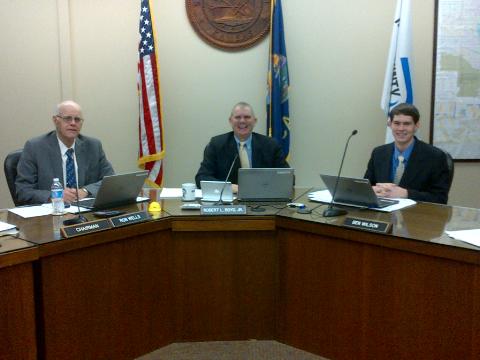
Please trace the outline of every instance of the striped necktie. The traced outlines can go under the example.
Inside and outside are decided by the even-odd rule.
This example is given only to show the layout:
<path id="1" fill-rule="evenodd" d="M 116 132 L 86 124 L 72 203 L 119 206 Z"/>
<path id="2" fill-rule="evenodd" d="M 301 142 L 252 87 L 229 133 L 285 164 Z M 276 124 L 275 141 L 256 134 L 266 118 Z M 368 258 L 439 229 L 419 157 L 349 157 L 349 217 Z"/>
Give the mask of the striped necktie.
<path id="1" fill-rule="evenodd" d="M 251 168 L 250 163 L 246 147 L 245 142 L 240 142 L 240 147 L 239 154 L 241 166 L 243 168 Z"/>
<path id="2" fill-rule="evenodd" d="M 73 157 L 74 150 L 71 148 L 69 149 L 68 149 L 66 153 L 67 157 L 66 164 L 66 187 L 69 188 L 76 188 L 77 186 L 75 170 L 75 165 Z"/>
<path id="3" fill-rule="evenodd" d="M 399 163 L 396 169 L 394 178 L 394 182 L 397 186 L 399 184 L 403 175 L 405 169 L 404 156 L 400 155 L 399 154 L 398 159 Z"/>

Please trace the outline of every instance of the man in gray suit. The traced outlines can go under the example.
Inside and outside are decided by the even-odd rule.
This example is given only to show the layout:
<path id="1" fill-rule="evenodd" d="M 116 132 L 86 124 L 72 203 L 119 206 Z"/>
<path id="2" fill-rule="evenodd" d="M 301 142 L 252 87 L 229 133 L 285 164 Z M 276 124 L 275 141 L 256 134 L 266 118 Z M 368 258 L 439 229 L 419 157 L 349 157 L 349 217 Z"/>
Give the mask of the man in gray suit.
<path id="1" fill-rule="evenodd" d="M 78 195 L 79 199 L 89 196 L 96 196 L 103 176 L 114 174 L 112 166 L 106 158 L 100 141 L 80 134 L 83 123 L 81 106 L 73 101 L 64 101 L 58 105 L 53 120 L 56 130 L 35 138 L 28 140 L 25 145 L 17 169 L 18 174 L 15 183 L 17 200 L 22 204 L 37 204 L 49 202 L 50 196 L 50 190 L 53 178 L 59 178 L 64 185 L 64 202 L 73 203 L 77 197 L 76 187 L 78 186 Z"/>

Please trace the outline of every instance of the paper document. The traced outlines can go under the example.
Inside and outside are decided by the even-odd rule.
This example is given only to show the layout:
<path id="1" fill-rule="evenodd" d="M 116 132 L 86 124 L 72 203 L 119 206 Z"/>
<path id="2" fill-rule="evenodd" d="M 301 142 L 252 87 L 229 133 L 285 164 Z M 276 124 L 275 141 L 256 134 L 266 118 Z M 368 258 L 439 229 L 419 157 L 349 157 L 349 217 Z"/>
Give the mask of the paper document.
<path id="1" fill-rule="evenodd" d="M 52 211 L 51 206 L 50 209 L 49 209 L 41 205 L 38 205 L 34 206 L 25 206 L 9 209 L 9 211 L 15 214 L 24 218 L 29 218 L 33 217 L 49 215 Z"/>
<path id="2" fill-rule="evenodd" d="M 16 226 L 11 224 L 0 221 L 0 232 L 8 230 L 15 229 L 16 227 Z"/>
<path id="3" fill-rule="evenodd" d="M 182 189 L 180 188 L 163 188 L 160 195 L 160 199 L 177 198 L 182 198 Z M 195 198 L 201 198 L 202 194 L 201 189 L 196 189 L 195 192 Z"/>
<path id="4" fill-rule="evenodd" d="M 471 230 L 449 231 L 445 231 L 445 232 L 449 237 L 474 245 L 478 247 L 480 247 L 480 229 L 471 229 Z"/>
<path id="5" fill-rule="evenodd" d="M 393 199 L 399 201 L 398 203 L 393 205 L 382 208 L 370 208 L 370 210 L 380 211 L 385 212 L 392 212 L 396 210 L 402 209 L 416 204 L 415 200 L 408 199 L 404 199 L 397 198 Z M 333 200 L 329 190 L 320 190 L 322 191 L 317 191 L 309 193 L 308 196 L 309 200 L 319 202 L 329 203 Z"/>
<path id="6" fill-rule="evenodd" d="M 9 209 L 9 211 L 15 214 L 24 218 L 28 218 L 41 216 L 52 215 L 52 205 L 49 203 L 46 204 L 30 206 L 25 206 Z M 74 214 L 78 213 L 78 209 L 77 206 L 71 206 L 64 209 L 64 212 Z M 86 212 L 91 211 L 91 209 L 83 208 L 85 207 L 80 207 L 80 212 Z"/>

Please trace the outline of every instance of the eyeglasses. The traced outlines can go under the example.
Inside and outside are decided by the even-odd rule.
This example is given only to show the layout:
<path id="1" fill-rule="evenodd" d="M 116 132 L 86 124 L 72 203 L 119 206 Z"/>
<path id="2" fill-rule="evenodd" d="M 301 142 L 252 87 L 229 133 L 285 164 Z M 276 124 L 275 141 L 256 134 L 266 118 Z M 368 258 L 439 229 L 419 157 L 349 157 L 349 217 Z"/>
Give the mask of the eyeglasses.
<path id="1" fill-rule="evenodd" d="M 65 123 L 70 123 L 73 121 L 77 124 L 83 122 L 83 118 L 77 116 L 61 115 L 56 115 L 56 117 L 58 117 L 62 119 Z"/>

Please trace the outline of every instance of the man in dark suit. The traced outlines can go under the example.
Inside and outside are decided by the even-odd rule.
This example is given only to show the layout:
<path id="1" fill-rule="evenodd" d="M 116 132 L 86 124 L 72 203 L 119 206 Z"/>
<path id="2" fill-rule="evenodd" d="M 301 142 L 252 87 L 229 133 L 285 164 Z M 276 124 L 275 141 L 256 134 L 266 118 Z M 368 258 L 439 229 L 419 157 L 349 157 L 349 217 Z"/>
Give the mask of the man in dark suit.
<path id="1" fill-rule="evenodd" d="M 64 101 L 57 106 L 57 111 L 53 119 L 56 130 L 27 141 L 24 147 L 17 169 L 18 174 L 15 183 L 17 200 L 23 204 L 37 204 L 49 202 L 50 190 L 53 178 L 59 178 L 64 186 L 64 201 L 70 203 L 75 201 L 77 196 L 76 186 L 79 186 L 78 194 L 79 200 L 89 195 L 96 196 L 99 187 L 103 177 L 114 173 L 112 166 L 106 158 L 100 140 L 79 134 L 84 122 L 80 105 L 72 101 Z M 68 164 L 70 156 L 70 166 Z"/>
<path id="2" fill-rule="evenodd" d="M 197 173 L 195 178 L 197 187 L 200 187 L 200 181 L 204 180 L 217 181 L 225 181 L 229 170 L 236 156 L 238 155 L 228 180 L 232 182 L 232 188 L 235 193 L 238 189 L 238 169 L 241 167 L 264 168 L 284 168 L 289 167 L 281 148 L 275 140 L 266 136 L 252 132 L 257 121 L 251 106 L 244 102 L 240 102 L 233 107 L 229 120 L 231 126 L 233 131 L 213 137 L 205 148 L 203 160 Z"/>
<path id="3" fill-rule="evenodd" d="M 446 204 L 448 200 L 448 194 L 450 186 L 450 177 L 446 155 L 443 151 L 418 139 L 414 136 L 419 126 L 420 115 L 418 109 L 410 104 L 399 104 L 390 111 L 388 124 L 392 131 L 395 142 L 377 147 L 373 151 L 364 177 L 369 179 L 373 186 L 374 190 L 378 196 L 396 198 L 409 198 L 414 200 Z"/>

